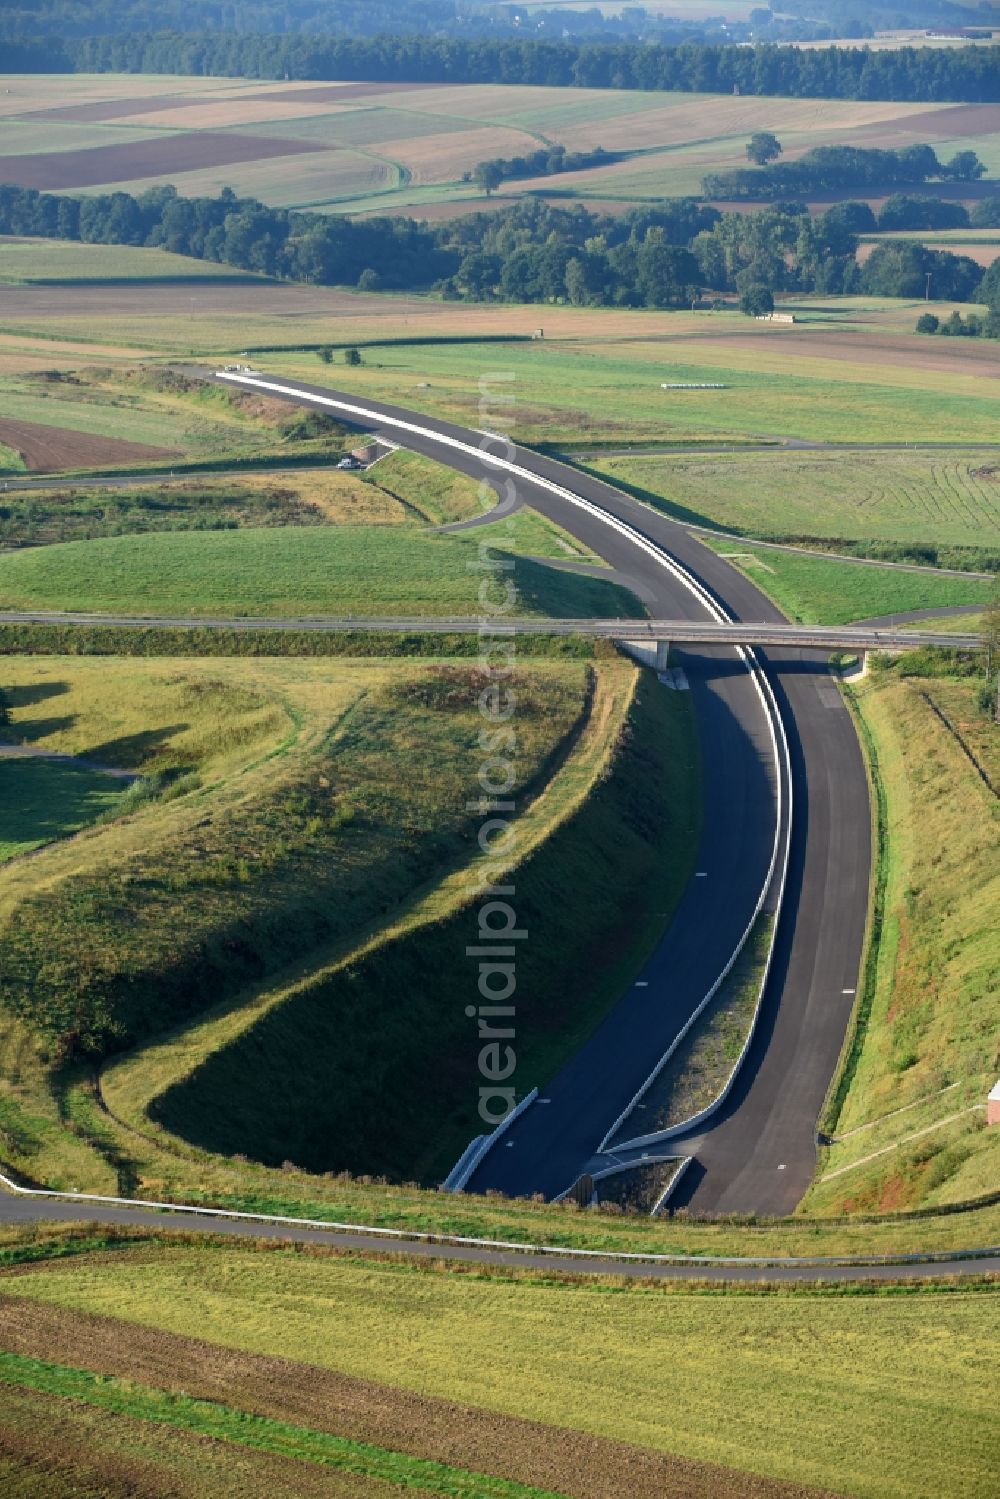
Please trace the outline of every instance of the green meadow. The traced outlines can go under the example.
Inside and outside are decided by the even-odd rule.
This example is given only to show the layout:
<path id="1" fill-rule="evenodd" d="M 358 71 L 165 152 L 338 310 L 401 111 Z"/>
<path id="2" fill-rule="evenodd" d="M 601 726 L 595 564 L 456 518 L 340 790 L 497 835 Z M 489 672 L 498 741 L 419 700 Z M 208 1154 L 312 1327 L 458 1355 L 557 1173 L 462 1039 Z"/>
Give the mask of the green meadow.
<path id="1" fill-rule="evenodd" d="M 399 614 L 425 616 L 478 614 L 481 573 L 475 569 L 477 543 L 459 537 L 435 536 L 395 527 L 282 528 L 124 536 L 61 544 L 0 555 L 0 601 L 10 611 L 30 608 L 186 616 L 213 615 Z M 634 617 L 643 611 L 632 595 L 606 579 L 557 571 L 522 556 L 511 573 L 517 592 L 516 612 L 582 617 Z"/>
<path id="2" fill-rule="evenodd" d="M 920 573 L 834 560 L 802 553 L 759 548 L 739 542 L 702 536 L 701 540 L 740 569 L 776 601 L 789 618 L 807 624 L 836 625 L 923 609 L 988 603 L 995 590 L 995 584 L 983 579 L 937 576 L 930 570 Z"/>

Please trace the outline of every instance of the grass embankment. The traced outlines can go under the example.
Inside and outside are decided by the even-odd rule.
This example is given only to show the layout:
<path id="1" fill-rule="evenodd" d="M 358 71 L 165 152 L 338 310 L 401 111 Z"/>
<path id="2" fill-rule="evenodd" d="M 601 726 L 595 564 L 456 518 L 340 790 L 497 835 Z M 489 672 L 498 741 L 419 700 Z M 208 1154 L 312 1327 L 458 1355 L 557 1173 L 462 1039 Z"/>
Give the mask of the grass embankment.
<path id="1" fill-rule="evenodd" d="M 479 614 L 482 573 L 471 566 L 476 543 L 460 537 L 426 535 L 402 527 L 345 527 L 302 530 L 298 528 L 124 536 L 35 548 L 0 556 L 0 595 L 7 610 L 34 608 L 175 615 L 409 614 Z M 520 557 L 502 583 L 487 590 L 488 600 L 502 604 L 508 576 L 517 588 L 516 612 L 579 617 L 637 617 L 643 611 L 634 596 L 604 578 L 562 572 Z"/>
<path id="2" fill-rule="evenodd" d="M 387 455 L 373 467 L 369 481 L 393 495 L 419 518 L 433 525 L 439 525 L 475 518 L 496 503 L 494 491 L 481 486 L 473 479 L 421 455 L 400 449 Z"/>
<path id="3" fill-rule="evenodd" d="M 470 667 L 372 661 L 337 664 L 318 662 L 54 662 L 44 672 L 36 661 L 8 662 L 7 678 L 20 677 L 32 692 L 62 693 L 63 725 L 47 735 L 53 746 L 72 748 L 105 731 L 101 752 L 183 776 L 136 815 L 7 868 L 0 887 L 8 1013 L 21 1016 L 7 1034 L 8 1156 L 30 1172 L 75 1176 L 78 1152 L 59 1165 L 58 1140 L 31 1084 L 19 1084 L 46 1045 L 55 1055 L 106 1052 L 222 1001 L 318 949 L 356 940 L 368 922 L 379 926 L 422 885 L 465 863 L 475 823 L 465 804 L 477 794 L 479 680 Z M 513 795 L 534 785 L 584 712 L 589 670 L 578 663 L 522 666 L 517 677 L 524 701 Z M 25 1025 L 44 1039 L 34 1045 Z M 57 1158 L 44 1165 L 50 1144 Z"/>
<path id="4" fill-rule="evenodd" d="M 579 1493 L 577 1482 L 556 1482 L 559 1466 L 585 1457 L 597 1492 L 650 1494 L 745 1493 L 738 1474 L 715 1471 L 660 1472 L 654 1488 L 653 1454 L 669 1454 L 868 1499 L 968 1499 L 991 1490 L 999 1432 L 989 1372 L 1000 1307 L 994 1287 L 842 1292 L 705 1290 L 449 1272 L 272 1249 L 266 1253 L 229 1243 L 223 1249 L 162 1243 L 43 1266 L 0 1282 L 8 1302 L 5 1368 L 24 1382 L 24 1354 L 113 1376 L 103 1387 L 107 1402 L 151 1399 L 142 1386 L 159 1388 L 160 1411 L 170 1415 L 170 1396 L 210 1400 L 253 1412 L 370 1440 L 442 1459 L 441 1401 L 448 1401 L 452 1463 L 472 1450 L 476 1435 L 490 1460 L 468 1465 L 527 1478 L 548 1433 L 548 1488 Z M 47 1374 L 49 1388 L 88 1395 L 95 1385 L 60 1369 Z M 634 1443 L 635 1483 L 627 1481 L 624 1443 Z M 539 1360 L 539 1348 L 557 1348 L 559 1357 Z M 503 1328 L 503 1358 L 497 1360 L 497 1328 Z M 192 1411 L 177 1400 L 177 1417 Z"/>
<path id="5" fill-rule="evenodd" d="M 852 452 L 769 451 L 728 454 L 642 454 L 595 459 L 586 466 L 679 519 L 762 539 L 828 545 L 833 551 L 846 547 L 871 553 L 881 546 L 900 554 L 910 549 L 918 561 L 929 551 L 947 565 L 960 565 L 961 551 L 1000 550 L 1000 468 L 994 458 L 981 452 L 872 451 L 860 456 Z"/>
<path id="6" fill-rule="evenodd" d="M 478 878 L 473 868 L 450 894 L 451 906 L 424 912 L 424 920 L 277 997 L 263 996 L 264 1016 L 253 1009 L 228 1021 L 115 1069 L 103 1080 L 104 1095 L 113 1112 L 142 1127 L 144 1111 L 166 1130 L 214 1153 L 247 1155 L 275 1166 L 288 1159 L 313 1171 L 341 1167 L 433 1182 L 443 1177 L 471 1136 L 479 1131 L 477 1054 L 480 1044 L 465 1008 L 476 997 L 475 973 L 465 950 L 475 940 Z M 544 795 L 556 804 L 540 809 L 548 840 L 532 849 L 530 822 L 518 838 L 519 862 L 508 878 L 515 885 L 518 921 L 530 935 L 517 954 L 516 1042 L 518 1094 L 544 1083 L 587 1037 L 648 954 L 684 890 L 698 842 L 696 752 L 688 702 L 643 679 L 632 708 L 621 692 L 634 677 L 618 668 L 596 707 L 599 721 L 586 751 Z M 622 739 L 607 771 L 608 731 Z M 518 713 L 534 711 L 523 696 Z"/>
<path id="7" fill-rule="evenodd" d="M 771 596 L 789 618 L 807 624 L 836 625 L 920 609 L 988 603 L 994 591 L 993 582 L 872 567 L 794 553 L 754 548 L 750 545 L 701 536 L 701 540 L 749 576 L 756 585 Z"/>
<path id="8" fill-rule="evenodd" d="M 258 454 L 302 459 L 313 453 L 320 459 L 344 448 L 344 430 L 335 420 L 319 413 L 300 411 L 259 395 L 210 384 L 164 369 L 140 366 L 44 370 L 0 377 L 4 421 L 40 425 L 49 430 L 40 448 L 37 434 L 6 438 L 26 451 L 29 466 L 52 471 L 143 467 L 157 469 L 172 461 L 240 460 Z M 125 450 L 117 458 L 113 442 L 139 443 L 152 450 L 148 457 Z"/>
<path id="9" fill-rule="evenodd" d="M 1000 973 L 995 932 L 1000 889 L 1000 805 L 979 771 L 1000 785 L 1000 730 L 978 706 L 975 679 L 899 677 L 898 669 L 879 667 L 855 697 L 883 798 L 884 890 L 877 956 L 860 1001 L 859 1023 L 827 1124 L 837 1142 L 823 1152 L 819 1178 L 804 1202 L 804 1210 L 814 1213 L 895 1209 L 958 1202 L 995 1189 L 1000 1158 L 1000 1131 L 985 1129 L 985 1098 L 1000 1072 Z"/>

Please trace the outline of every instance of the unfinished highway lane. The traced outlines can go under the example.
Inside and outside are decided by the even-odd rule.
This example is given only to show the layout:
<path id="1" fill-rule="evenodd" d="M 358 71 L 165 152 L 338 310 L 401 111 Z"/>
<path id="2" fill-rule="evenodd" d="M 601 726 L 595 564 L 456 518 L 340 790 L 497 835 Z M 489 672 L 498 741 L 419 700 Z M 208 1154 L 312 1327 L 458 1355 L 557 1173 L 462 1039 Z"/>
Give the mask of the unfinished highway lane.
<path id="1" fill-rule="evenodd" d="M 870 821 L 866 772 L 853 725 L 821 654 L 778 649 L 764 655 L 788 736 L 795 807 L 785 911 L 778 926 L 772 982 L 753 1053 L 718 1130 L 703 1130 L 683 1189 L 692 1208 L 777 1214 L 792 1210 L 814 1170 L 816 1121 L 840 1052 L 858 981 L 868 897 Z M 705 647 L 683 653 L 698 720 L 706 791 L 704 829 L 695 878 L 638 987 L 631 989 L 586 1045 L 554 1079 L 518 1079 L 520 1089 L 544 1083 L 546 1099 L 523 1112 L 468 1183 L 471 1189 L 554 1195 L 568 1187 L 716 978 L 745 931 L 770 876 L 779 820 L 779 792 L 769 717 L 752 676 L 732 648 Z M 676 561 L 737 619 L 779 621 L 782 615 L 750 582 L 676 524 L 596 479 L 502 440 L 380 402 L 292 380 L 241 375 L 226 378 L 294 402 L 330 409 L 361 425 L 383 427 L 392 439 L 493 485 L 502 496 L 511 476 L 488 462 L 491 453 L 517 466 L 516 493 L 602 555 L 660 617 L 705 618 L 705 606 L 664 566 L 663 557 Z"/>

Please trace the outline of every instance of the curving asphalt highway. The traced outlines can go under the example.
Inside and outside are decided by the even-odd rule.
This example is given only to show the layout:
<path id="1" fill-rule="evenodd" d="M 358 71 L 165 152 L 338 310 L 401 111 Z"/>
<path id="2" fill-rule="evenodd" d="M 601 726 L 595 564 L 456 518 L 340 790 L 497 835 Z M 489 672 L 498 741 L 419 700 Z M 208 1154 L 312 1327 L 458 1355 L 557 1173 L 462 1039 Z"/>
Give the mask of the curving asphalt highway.
<path id="1" fill-rule="evenodd" d="M 858 980 L 868 898 L 870 819 L 865 768 L 852 722 L 821 653 L 787 647 L 760 652 L 787 736 L 788 764 L 783 761 L 765 691 L 736 648 L 706 645 L 680 653 L 693 697 L 708 789 L 696 877 L 644 973 L 584 1046 L 553 1080 L 517 1078 L 519 1093 L 540 1082 L 545 1096 L 522 1113 L 475 1173 L 470 1189 L 557 1195 L 588 1165 L 601 1139 L 712 985 L 764 898 L 775 907 L 787 846 L 787 885 L 765 1006 L 747 1065 L 719 1118 L 684 1149 L 696 1157 L 673 1201 L 703 1211 L 783 1215 L 794 1207 L 814 1172 L 816 1120 L 839 1055 Z M 780 611 L 747 579 L 673 522 L 601 482 L 527 450 L 504 445 L 504 458 L 517 467 L 517 498 L 549 516 L 607 561 L 656 616 L 704 620 L 710 611 L 677 575 L 677 563 L 733 618 L 779 625 Z M 482 434 L 398 408 L 300 382 L 240 376 L 237 383 L 262 386 L 284 400 L 337 410 L 349 420 L 382 425 L 395 441 L 504 490 L 505 474 L 477 449 L 501 446 Z M 37 1200 L 4 1198 L 0 1216 L 16 1209 L 44 1217 Z M 794 793 L 794 816 L 789 823 L 787 775 Z M 84 1204 L 73 1203 L 62 1216 L 79 1216 Z"/>
<path id="2" fill-rule="evenodd" d="M 816 1122 L 840 1053 L 858 982 L 867 909 L 871 845 L 867 776 L 852 721 L 821 654 L 787 647 L 762 654 L 788 736 L 794 803 L 785 905 L 776 935 L 772 976 L 754 1047 L 717 1125 L 699 1136 L 695 1165 L 687 1172 L 674 1201 L 701 1211 L 782 1214 L 792 1210 L 814 1174 Z M 771 724 L 752 676 L 731 649 L 702 648 L 680 655 L 694 696 L 708 796 L 696 877 L 647 969 L 587 1042 L 554 1079 L 518 1079 L 519 1091 L 544 1084 L 544 1098 L 523 1112 L 473 1175 L 468 1189 L 556 1195 L 570 1186 L 677 1033 L 719 976 L 720 955 L 734 952 L 767 883 L 780 813 Z M 517 466 L 516 496 L 553 519 L 608 562 L 656 616 L 705 619 L 706 608 L 663 567 L 663 557 L 676 561 L 737 619 L 778 624 L 784 616 L 751 582 L 670 520 L 593 477 L 498 438 L 367 398 L 294 380 L 242 375 L 225 378 L 284 399 L 339 412 L 347 420 L 384 429 L 395 441 L 504 490 L 504 470 L 489 466 L 490 452 Z M 597 516 L 546 485 L 570 491 L 601 513 Z M 629 535 L 610 528 L 607 517 L 629 528 Z"/>
<path id="3" fill-rule="evenodd" d="M 784 1214 L 794 1206 L 813 1173 L 815 1120 L 839 1053 L 860 967 L 870 856 L 867 782 L 852 722 L 819 653 L 782 648 L 763 655 L 789 739 L 795 799 L 785 904 L 777 932 L 773 974 L 757 1036 L 738 1085 L 713 1124 L 676 1147 L 695 1158 L 672 1205 L 685 1202 L 702 1211 Z M 734 649 L 703 647 L 682 653 L 699 721 L 707 784 L 712 788 L 698 865 L 707 880 L 693 882 L 681 910 L 646 970 L 647 988 L 630 991 L 589 1044 L 546 1089 L 553 1102 L 528 1109 L 511 1128 L 512 1147 L 493 1152 L 475 1186 L 530 1192 L 548 1175 L 550 1196 L 577 1170 L 623 1099 L 638 1086 L 690 1007 L 704 974 L 714 970 L 757 894 L 777 828 L 777 787 L 762 703 Z M 589 1253 L 564 1247 L 463 1240 L 179 1208 L 26 1192 L 0 1176 L 0 1221 L 82 1220 L 322 1243 L 353 1253 L 393 1252 L 467 1262 L 664 1279 L 839 1282 L 1000 1275 L 1000 1247 L 897 1259 L 690 1258 Z M 581 494 L 690 570 L 739 619 L 780 623 L 781 615 L 751 583 L 675 524 L 604 484 L 523 449 L 513 451 L 519 467 Z M 528 479 L 519 482 L 518 501 L 539 508 L 601 555 L 657 615 L 705 618 L 695 599 L 638 545 Z M 408 437 L 406 445 L 481 478 L 481 468 L 440 438 L 479 439 L 476 433 L 379 404 L 378 417 L 420 423 L 425 435 Z M 351 396 L 287 381 L 290 400 L 356 404 Z"/>

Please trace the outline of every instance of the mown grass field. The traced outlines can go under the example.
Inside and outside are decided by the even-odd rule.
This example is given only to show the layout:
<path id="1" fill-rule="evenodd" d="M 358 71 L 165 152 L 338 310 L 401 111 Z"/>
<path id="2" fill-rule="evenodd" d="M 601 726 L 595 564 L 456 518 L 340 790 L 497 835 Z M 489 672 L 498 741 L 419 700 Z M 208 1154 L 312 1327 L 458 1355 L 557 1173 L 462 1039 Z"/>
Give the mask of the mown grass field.
<path id="1" fill-rule="evenodd" d="M 281 528 L 123 536 L 28 549 L 0 556 L 0 596 L 6 609 L 38 608 L 184 616 L 345 614 L 478 615 L 481 574 L 470 567 L 479 542 L 460 536 L 430 536 L 399 527 L 343 528 Z M 634 596 L 603 578 L 558 571 L 521 557 L 510 574 L 517 590 L 516 612 L 582 617 L 638 617 L 643 611 Z"/>
<path id="2" fill-rule="evenodd" d="M 587 467 L 658 505 L 677 518 L 764 539 L 911 542 L 973 547 L 1000 546 L 1000 465 L 991 454 L 980 452 L 870 452 L 865 455 L 774 450 L 731 454 L 641 454 L 592 460 Z"/>
<path id="3" fill-rule="evenodd" d="M 985 1129 L 985 1099 L 1000 1070 L 998 995 L 1000 988 L 995 919 L 999 890 L 1000 808 L 978 771 L 1000 776 L 1000 731 L 977 703 L 976 678 L 899 677 L 906 664 L 893 670 L 879 669 L 856 689 L 857 706 L 872 746 L 884 803 L 884 909 L 874 970 L 830 1128 L 838 1142 L 822 1153 L 820 1174 L 803 1207 L 811 1213 L 894 1209 L 965 1200 L 994 1189 L 1000 1152 L 995 1130 Z"/>
<path id="4" fill-rule="evenodd" d="M 136 1379 L 139 1354 L 127 1356 L 127 1323 L 148 1346 L 150 1328 L 258 1355 L 274 1354 L 346 1377 L 377 1378 L 387 1389 L 382 1405 L 391 1412 L 393 1389 L 460 1402 L 456 1423 L 470 1405 L 498 1417 L 529 1418 L 551 1428 L 554 1453 L 570 1430 L 869 1499 L 975 1499 L 991 1490 L 999 1431 L 988 1368 L 997 1324 L 997 1295 L 991 1288 L 890 1293 L 705 1292 L 458 1275 L 281 1252 L 257 1253 L 230 1245 L 225 1248 L 136 1247 L 3 1280 L 0 1290 L 30 1303 L 11 1307 L 15 1337 L 37 1305 L 40 1340 L 66 1343 L 65 1313 L 92 1312 L 109 1319 L 105 1360 L 126 1361 L 132 1387 L 105 1386 L 107 1399 L 142 1398 L 134 1384 L 169 1381 L 182 1390 L 198 1367 L 177 1371 L 177 1345 L 163 1338 L 159 1381 Z M 497 1419 L 492 1462 L 507 1463 L 509 1433 Z M 704 1492 L 742 1492 L 719 1475 Z M 248 1394 L 251 1406 L 269 1397 L 262 1389 Z M 539 1359 L 545 1348 L 558 1350 L 558 1357 Z"/>
<path id="5" fill-rule="evenodd" d="M 996 588 L 992 581 L 910 572 L 833 560 L 797 552 L 757 549 L 743 543 L 701 536 L 702 541 L 734 564 L 777 602 L 790 619 L 804 623 L 836 625 L 928 608 L 988 603 Z"/>
<path id="6" fill-rule="evenodd" d="M 204 476 L 182 482 L 141 482 L 102 487 L 80 486 L 7 492 L 0 507 L 0 541 L 11 546 L 36 546 L 108 536 L 166 531 L 196 531 L 334 524 L 373 525 L 402 525 L 415 518 L 405 503 L 374 483 L 364 483 L 359 476 L 330 467 L 260 475 Z"/>
<path id="7" fill-rule="evenodd" d="M 227 266 L 175 254 L 156 248 L 145 248 L 139 251 L 129 246 L 102 245 L 44 239 L 23 239 L 0 237 L 0 284 L 58 284 L 62 285 L 101 284 L 118 280 L 152 285 L 223 280 L 232 283 L 251 283 L 266 279 Z"/>

